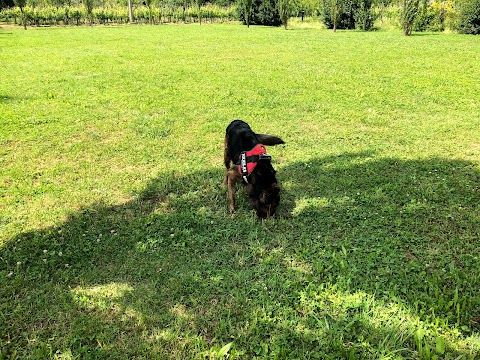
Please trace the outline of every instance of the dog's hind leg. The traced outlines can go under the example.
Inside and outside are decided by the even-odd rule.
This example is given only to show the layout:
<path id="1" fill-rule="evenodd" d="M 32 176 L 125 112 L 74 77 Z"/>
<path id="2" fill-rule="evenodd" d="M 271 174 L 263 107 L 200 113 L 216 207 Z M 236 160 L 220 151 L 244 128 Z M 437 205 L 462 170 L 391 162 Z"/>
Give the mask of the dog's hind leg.
<path id="1" fill-rule="evenodd" d="M 230 169 L 230 164 L 232 159 L 230 157 L 228 147 L 228 135 L 225 136 L 224 147 L 224 162 L 227 172 L 227 173 L 224 180 L 224 184 L 227 185 L 228 170 Z"/>

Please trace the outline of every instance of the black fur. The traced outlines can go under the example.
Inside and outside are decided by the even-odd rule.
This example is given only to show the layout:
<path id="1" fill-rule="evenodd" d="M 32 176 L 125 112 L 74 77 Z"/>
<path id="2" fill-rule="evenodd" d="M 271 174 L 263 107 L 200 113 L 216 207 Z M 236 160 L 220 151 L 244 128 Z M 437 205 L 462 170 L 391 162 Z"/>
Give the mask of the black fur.
<path id="1" fill-rule="evenodd" d="M 258 161 L 256 166 L 249 177 L 249 183 L 245 184 L 236 166 L 231 166 L 231 161 L 235 164 L 238 160 L 241 153 L 253 149 L 257 144 L 270 145 L 284 144 L 283 140 L 275 136 L 263 134 L 255 134 L 248 124 L 241 120 L 235 120 L 226 128 L 224 155 L 224 162 L 227 170 L 225 181 L 228 185 L 229 201 L 229 211 L 234 213 L 235 207 L 236 182 L 243 182 L 246 186 L 247 193 L 252 207 L 256 210 L 257 214 L 260 218 L 265 218 L 274 215 L 280 200 L 280 188 L 276 179 L 276 172 L 273 167 L 270 159 L 263 159 Z"/>

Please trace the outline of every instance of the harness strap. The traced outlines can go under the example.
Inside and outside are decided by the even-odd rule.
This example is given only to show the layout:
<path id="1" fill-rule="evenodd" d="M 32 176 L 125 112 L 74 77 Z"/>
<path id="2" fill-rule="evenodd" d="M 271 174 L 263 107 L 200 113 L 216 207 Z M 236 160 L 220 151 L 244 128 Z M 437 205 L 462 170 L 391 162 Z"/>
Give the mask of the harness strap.
<path id="1" fill-rule="evenodd" d="M 239 159 L 238 170 L 242 177 L 245 182 L 248 183 L 248 178 L 251 173 L 256 166 L 259 160 L 267 159 L 270 160 L 271 156 L 266 153 L 266 147 L 262 144 L 257 144 L 252 150 L 243 152 L 240 154 Z"/>

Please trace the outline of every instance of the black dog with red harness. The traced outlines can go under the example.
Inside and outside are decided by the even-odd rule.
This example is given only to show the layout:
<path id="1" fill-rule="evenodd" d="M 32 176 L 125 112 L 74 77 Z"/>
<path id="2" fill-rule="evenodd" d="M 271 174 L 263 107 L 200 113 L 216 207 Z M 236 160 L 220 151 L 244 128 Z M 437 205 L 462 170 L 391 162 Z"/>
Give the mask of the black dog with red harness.
<path id="1" fill-rule="evenodd" d="M 276 172 L 271 163 L 271 156 L 267 153 L 265 145 L 271 145 L 284 144 L 283 140 L 277 137 L 271 135 L 259 134 L 254 133 L 248 124 L 241 120 L 234 120 L 226 129 L 224 156 L 224 162 L 227 170 L 225 181 L 228 186 L 229 210 L 232 214 L 235 210 L 235 201 L 236 183 L 241 181 L 246 187 L 251 206 L 256 210 L 257 214 L 260 218 L 265 218 L 274 215 L 280 200 L 280 189 L 275 176 Z"/>

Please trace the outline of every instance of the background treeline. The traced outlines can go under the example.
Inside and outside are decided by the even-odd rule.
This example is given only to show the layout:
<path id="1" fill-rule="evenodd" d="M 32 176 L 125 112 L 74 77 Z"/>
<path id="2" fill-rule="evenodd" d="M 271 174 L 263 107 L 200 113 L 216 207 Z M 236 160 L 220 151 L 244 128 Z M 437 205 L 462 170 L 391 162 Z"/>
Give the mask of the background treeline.
<path id="1" fill-rule="evenodd" d="M 401 27 L 405 35 L 409 35 L 412 31 L 443 31 L 447 29 L 469 34 L 480 34 L 480 0 L 212 0 L 208 2 L 201 0 L 133 0 L 133 14 L 135 22 L 152 24 L 177 23 L 240 21 L 247 25 L 287 26 L 289 19 L 293 17 L 317 21 L 334 30 L 341 29 L 356 29 L 368 31 L 384 27 Z M 127 0 L 0 0 L 0 22 L 20 24 L 31 26 L 53 25 L 120 24 L 129 22 Z"/>
<path id="2" fill-rule="evenodd" d="M 97 3 L 93 0 L 74 1 L 68 0 L 29 0 L 23 10 L 19 7 L 3 8 L 0 12 L 0 22 L 21 24 L 24 16 L 28 26 L 63 25 L 124 24 L 129 22 L 129 17 L 127 4 L 112 2 Z M 237 19 L 236 7 L 232 5 L 228 6 L 209 3 L 199 6 L 188 3 L 171 2 L 142 1 L 134 4 L 133 11 L 135 22 L 150 24 L 175 23 L 181 22 L 188 23 L 203 21 L 232 21 Z"/>

